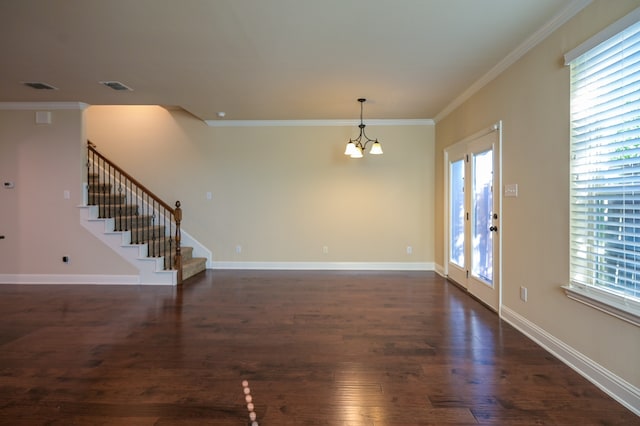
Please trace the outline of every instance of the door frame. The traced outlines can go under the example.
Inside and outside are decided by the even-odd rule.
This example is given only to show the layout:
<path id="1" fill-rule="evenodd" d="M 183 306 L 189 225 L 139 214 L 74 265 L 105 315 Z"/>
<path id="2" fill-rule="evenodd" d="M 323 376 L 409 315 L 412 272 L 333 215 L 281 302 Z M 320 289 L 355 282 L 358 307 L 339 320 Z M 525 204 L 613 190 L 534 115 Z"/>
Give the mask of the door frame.
<path id="1" fill-rule="evenodd" d="M 494 251 L 494 285 L 496 289 L 498 302 L 497 303 L 496 311 L 501 317 L 502 299 L 502 215 L 502 121 L 499 121 L 492 126 L 483 129 L 451 145 L 444 149 L 444 204 L 443 208 L 444 212 L 444 255 L 443 270 L 445 277 L 449 278 L 450 274 L 449 267 L 450 233 L 451 233 L 450 212 L 449 176 L 450 172 L 449 165 L 451 155 L 450 152 L 457 157 L 462 150 L 467 151 L 467 146 L 474 141 L 493 132 L 497 132 L 497 140 L 494 155 L 494 186 L 493 190 L 494 204 L 497 208 L 498 219 L 495 221 L 499 231 L 494 234 L 496 247 L 498 248 Z M 451 279 L 468 291 L 469 291 L 467 282 L 460 282 Z M 465 257 L 465 264 L 470 260 Z M 466 179 L 471 178 L 465 175 Z"/>

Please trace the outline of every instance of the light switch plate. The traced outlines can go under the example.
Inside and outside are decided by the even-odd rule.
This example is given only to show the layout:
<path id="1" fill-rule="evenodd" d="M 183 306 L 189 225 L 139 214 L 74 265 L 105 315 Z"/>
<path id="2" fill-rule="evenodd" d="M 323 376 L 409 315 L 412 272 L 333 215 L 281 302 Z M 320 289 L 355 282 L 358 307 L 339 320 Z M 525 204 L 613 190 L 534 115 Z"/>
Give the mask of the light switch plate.
<path id="1" fill-rule="evenodd" d="M 506 184 L 504 188 L 504 196 L 507 197 L 517 197 L 518 195 L 518 184 Z"/>

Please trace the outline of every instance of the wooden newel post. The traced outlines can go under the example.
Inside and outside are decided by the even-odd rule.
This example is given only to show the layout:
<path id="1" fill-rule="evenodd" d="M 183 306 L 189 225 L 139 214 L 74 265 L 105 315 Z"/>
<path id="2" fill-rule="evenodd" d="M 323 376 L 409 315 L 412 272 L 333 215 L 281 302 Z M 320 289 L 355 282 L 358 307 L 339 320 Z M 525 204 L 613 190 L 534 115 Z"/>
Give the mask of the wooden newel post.
<path id="1" fill-rule="evenodd" d="M 175 239 L 176 247 L 176 252 L 174 262 L 174 267 L 177 272 L 177 284 L 182 284 L 182 267 L 181 244 L 181 231 L 180 226 L 182 218 L 181 202 L 177 201 L 176 200 L 174 214 L 174 218 L 176 225 Z"/>

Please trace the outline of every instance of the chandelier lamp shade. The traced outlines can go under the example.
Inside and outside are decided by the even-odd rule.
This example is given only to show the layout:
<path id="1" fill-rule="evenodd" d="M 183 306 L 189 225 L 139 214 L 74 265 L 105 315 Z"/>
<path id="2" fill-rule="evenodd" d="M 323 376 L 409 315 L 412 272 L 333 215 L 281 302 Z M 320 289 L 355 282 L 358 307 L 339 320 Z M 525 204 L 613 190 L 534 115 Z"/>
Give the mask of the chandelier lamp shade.
<path id="1" fill-rule="evenodd" d="M 360 132 L 358 137 L 354 139 L 350 139 L 346 146 L 344 154 L 353 158 L 362 158 L 365 150 L 368 144 L 371 143 L 370 154 L 377 155 L 383 154 L 382 148 L 380 143 L 377 139 L 373 140 L 368 137 L 365 132 L 365 125 L 363 122 L 363 106 L 367 99 L 363 98 L 359 98 L 361 112 L 360 113 L 360 122 L 359 126 Z"/>

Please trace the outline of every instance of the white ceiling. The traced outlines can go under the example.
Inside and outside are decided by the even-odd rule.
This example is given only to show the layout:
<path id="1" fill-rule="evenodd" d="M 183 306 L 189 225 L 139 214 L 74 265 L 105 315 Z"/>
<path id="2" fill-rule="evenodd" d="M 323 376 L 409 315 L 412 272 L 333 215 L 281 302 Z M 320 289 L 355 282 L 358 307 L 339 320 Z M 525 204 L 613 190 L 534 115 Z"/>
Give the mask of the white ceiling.
<path id="1" fill-rule="evenodd" d="M 203 120 L 217 120 L 216 113 L 223 110 L 228 120 L 274 120 L 353 119 L 359 117 L 358 97 L 366 97 L 364 119 L 417 119 L 434 118 L 516 53 L 582 8 L 589 0 L 19 0 L 0 0 L 0 102 L 83 102 L 89 104 L 153 104 L 181 107 Z M 131 92 L 116 92 L 97 83 L 113 79 L 133 88 Z M 46 82 L 59 90 L 37 91 L 21 84 L 27 81 Z"/>

